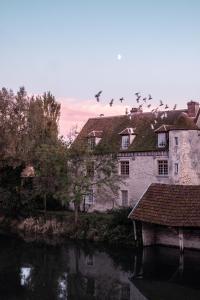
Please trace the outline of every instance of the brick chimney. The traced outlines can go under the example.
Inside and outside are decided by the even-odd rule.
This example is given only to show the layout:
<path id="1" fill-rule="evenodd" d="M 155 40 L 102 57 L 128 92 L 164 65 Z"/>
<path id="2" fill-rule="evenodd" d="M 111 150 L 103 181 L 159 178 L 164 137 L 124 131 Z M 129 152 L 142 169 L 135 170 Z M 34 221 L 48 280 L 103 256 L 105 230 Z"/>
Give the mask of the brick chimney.
<path id="1" fill-rule="evenodd" d="M 144 111 L 140 108 L 135 108 L 135 107 L 131 109 L 130 113 L 140 113 Z"/>
<path id="2" fill-rule="evenodd" d="M 197 115 L 199 108 L 199 102 L 191 101 L 187 103 L 188 111 L 188 116 L 191 117 L 195 117 Z"/>

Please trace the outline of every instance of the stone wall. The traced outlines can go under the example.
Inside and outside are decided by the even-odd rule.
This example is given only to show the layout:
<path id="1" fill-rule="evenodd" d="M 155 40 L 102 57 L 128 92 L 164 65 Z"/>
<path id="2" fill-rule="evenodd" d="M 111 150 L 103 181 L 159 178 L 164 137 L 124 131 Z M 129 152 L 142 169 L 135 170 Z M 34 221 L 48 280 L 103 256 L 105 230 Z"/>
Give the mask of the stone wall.
<path id="1" fill-rule="evenodd" d="M 173 130 L 175 131 L 170 131 L 169 136 L 169 171 L 170 183 L 175 184 L 182 184 L 193 185 L 200 184 L 200 131 L 194 130 Z M 175 163 L 179 164 L 178 165 L 178 174 L 175 173 Z M 175 144 L 175 137 L 179 138 L 178 139 L 178 145 Z"/>
<path id="2" fill-rule="evenodd" d="M 143 244 L 144 246 L 157 245 L 162 245 L 179 247 L 179 233 L 178 229 L 171 227 L 154 225 L 146 223 L 142 223 L 142 232 Z M 183 242 L 184 248 L 199 249 L 200 249 L 200 229 L 196 228 L 192 229 L 183 229 Z"/>

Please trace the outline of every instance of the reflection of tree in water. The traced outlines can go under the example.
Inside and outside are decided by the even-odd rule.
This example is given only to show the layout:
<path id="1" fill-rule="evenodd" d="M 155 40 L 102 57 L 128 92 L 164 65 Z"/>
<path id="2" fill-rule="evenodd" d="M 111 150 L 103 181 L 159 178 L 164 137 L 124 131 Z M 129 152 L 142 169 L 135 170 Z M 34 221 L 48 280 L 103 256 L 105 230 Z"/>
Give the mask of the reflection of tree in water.
<path id="1" fill-rule="evenodd" d="M 44 244 L 26 243 L 12 239 L 5 239 L 0 238 L 1 245 L 0 254 L 0 299 L 13 300 L 35 299 L 50 300 L 62 300 L 67 299 L 82 300 L 130 300 L 130 282 L 129 280 L 130 272 L 125 272 L 118 262 L 117 265 L 110 256 L 103 249 L 99 249 L 89 245 L 81 246 L 80 244 L 70 243 L 64 246 L 49 246 Z"/>

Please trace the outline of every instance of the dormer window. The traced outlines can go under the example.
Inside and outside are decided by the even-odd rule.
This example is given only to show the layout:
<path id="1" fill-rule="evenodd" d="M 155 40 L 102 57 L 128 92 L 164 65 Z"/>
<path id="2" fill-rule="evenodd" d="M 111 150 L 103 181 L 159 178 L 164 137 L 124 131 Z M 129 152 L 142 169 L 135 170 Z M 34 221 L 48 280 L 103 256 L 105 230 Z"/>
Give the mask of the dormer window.
<path id="1" fill-rule="evenodd" d="M 88 140 L 88 144 L 89 150 L 94 150 L 96 144 L 95 137 L 89 137 Z"/>
<path id="2" fill-rule="evenodd" d="M 121 148 L 124 149 L 128 149 L 128 148 L 130 144 L 130 136 L 129 135 L 126 135 L 122 136 L 122 143 Z"/>
<path id="3" fill-rule="evenodd" d="M 96 131 L 94 130 L 89 133 L 87 139 L 88 137 L 88 146 L 89 150 L 94 150 L 95 148 L 101 140 L 102 136 L 102 131 Z"/>
<path id="4" fill-rule="evenodd" d="M 158 133 L 158 146 L 159 148 L 163 148 L 166 147 L 167 143 L 167 140 L 166 133 Z"/>
<path id="5" fill-rule="evenodd" d="M 130 145 L 133 141 L 136 135 L 133 128 L 128 128 L 124 129 L 122 132 L 118 133 L 121 135 L 121 149 L 123 150 L 127 150 Z"/>
<path id="6" fill-rule="evenodd" d="M 170 126 L 168 125 L 162 125 L 157 129 L 156 128 L 155 132 L 157 135 L 157 144 L 158 148 L 165 148 L 167 146 L 168 142 L 168 132 L 170 128 Z"/>

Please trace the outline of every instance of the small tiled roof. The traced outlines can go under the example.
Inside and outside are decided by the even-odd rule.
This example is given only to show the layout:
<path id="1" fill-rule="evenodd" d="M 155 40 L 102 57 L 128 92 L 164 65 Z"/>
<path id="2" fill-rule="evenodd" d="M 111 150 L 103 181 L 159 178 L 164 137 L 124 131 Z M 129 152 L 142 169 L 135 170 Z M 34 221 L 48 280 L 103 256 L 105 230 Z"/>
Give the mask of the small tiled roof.
<path id="1" fill-rule="evenodd" d="M 139 202 L 129 215 L 129 218 L 145 222 L 169 226 L 182 227 L 200 227 L 200 185 L 179 185 L 157 184 L 152 184 L 147 190 Z"/>
<path id="2" fill-rule="evenodd" d="M 125 129 L 118 134 L 122 135 L 127 135 L 134 134 L 134 129 L 132 128 L 127 128 Z"/>
<path id="3" fill-rule="evenodd" d="M 97 132 L 102 130 L 102 139 L 97 147 L 101 147 L 105 149 L 109 148 L 108 151 L 120 151 L 121 145 L 121 138 L 120 133 L 129 128 L 134 128 L 134 133 L 136 136 L 134 140 L 130 145 L 126 152 L 153 151 L 158 150 L 157 145 L 157 135 L 154 131 L 163 125 L 167 126 L 172 130 L 176 130 L 180 129 L 187 130 L 197 130 L 198 128 L 194 122 L 194 119 L 187 116 L 187 114 L 182 114 L 188 110 L 171 110 L 173 111 L 159 112 L 155 114 L 150 112 L 144 112 L 134 113 L 130 115 L 125 115 L 108 117 L 94 118 L 89 119 L 84 126 L 73 144 L 84 145 L 87 143 L 87 138 L 89 134 L 93 131 Z"/>
<path id="4" fill-rule="evenodd" d="M 91 131 L 88 135 L 88 137 L 97 137 L 101 138 L 103 134 L 103 132 L 102 131 L 98 131 L 95 130 Z"/>

